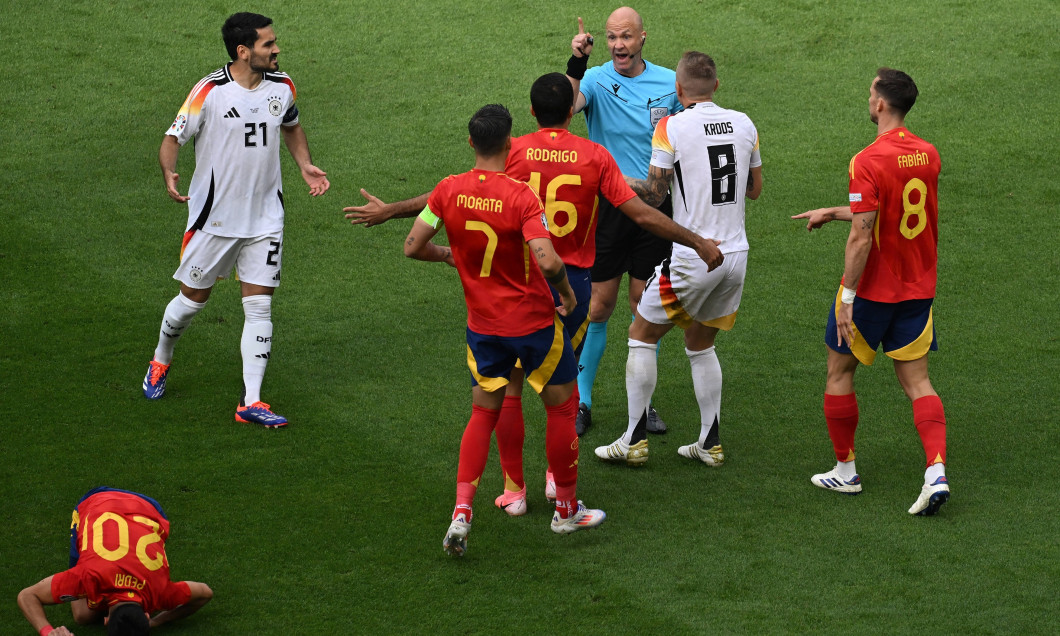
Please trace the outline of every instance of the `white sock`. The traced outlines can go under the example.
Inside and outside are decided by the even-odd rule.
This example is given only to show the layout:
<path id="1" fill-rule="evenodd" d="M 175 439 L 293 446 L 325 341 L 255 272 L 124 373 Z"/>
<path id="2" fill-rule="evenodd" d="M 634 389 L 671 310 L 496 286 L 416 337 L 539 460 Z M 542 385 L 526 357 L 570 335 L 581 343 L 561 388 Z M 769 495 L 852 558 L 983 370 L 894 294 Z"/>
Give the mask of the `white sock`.
<path id="1" fill-rule="evenodd" d="M 945 477 L 945 466 L 941 463 L 935 463 L 928 467 L 925 472 L 925 484 L 929 485 L 931 484 L 940 477 Z"/>
<path id="2" fill-rule="evenodd" d="M 243 363 L 244 395 L 243 405 L 249 406 L 260 400 L 260 392 L 265 370 L 271 351 L 273 328 L 271 320 L 271 295 L 256 295 L 242 298 L 245 320 L 241 341 L 241 351 Z"/>
<path id="3" fill-rule="evenodd" d="M 837 462 L 836 471 L 840 478 L 845 481 L 850 481 L 857 475 L 856 471 L 855 460 L 844 462 Z"/>
<path id="4" fill-rule="evenodd" d="M 635 428 L 645 415 L 657 382 L 657 345 L 629 339 L 628 344 L 629 350 L 626 367 L 626 383 L 628 414 L 628 427 L 622 438 L 627 444 L 631 442 Z"/>
<path id="5" fill-rule="evenodd" d="M 177 341 L 195 316 L 206 304 L 193 302 L 181 293 L 177 294 L 166 307 L 161 325 L 158 344 L 154 353 L 154 361 L 167 365 L 171 363 L 174 348 Z"/>
<path id="6" fill-rule="evenodd" d="M 701 414 L 701 432 L 698 442 L 701 447 L 706 447 L 705 443 L 715 425 L 720 425 L 720 405 L 722 386 L 722 370 L 713 346 L 701 351 L 685 350 L 690 362 L 694 390 Z M 717 430 L 713 437 L 717 440 Z"/>

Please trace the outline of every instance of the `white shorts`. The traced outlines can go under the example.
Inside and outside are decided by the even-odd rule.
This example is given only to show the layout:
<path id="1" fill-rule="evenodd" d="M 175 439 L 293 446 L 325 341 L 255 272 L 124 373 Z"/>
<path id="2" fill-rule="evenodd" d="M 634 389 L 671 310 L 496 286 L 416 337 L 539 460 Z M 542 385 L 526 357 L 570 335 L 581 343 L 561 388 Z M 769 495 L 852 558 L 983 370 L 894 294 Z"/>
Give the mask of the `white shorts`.
<path id="1" fill-rule="evenodd" d="M 747 263 L 747 251 L 724 254 L 724 263 L 713 271 L 709 271 L 706 263 L 698 258 L 685 259 L 679 256 L 672 256 L 659 265 L 647 283 L 637 310 L 642 317 L 651 323 L 660 324 L 672 323 L 685 330 L 695 322 L 729 331 L 734 324 L 743 289 Z"/>
<path id="2" fill-rule="evenodd" d="M 234 267 L 240 281 L 251 284 L 274 288 L 279 286 L 282 257 L 282 232 L 251 238 L 234 238 L 217 236 L 201 231 L 194 232 L 183 251 L 180 265 L 172 277 L 193 289 L 207 289 L 212 287 L 218 279 L 228 276 Z"/>

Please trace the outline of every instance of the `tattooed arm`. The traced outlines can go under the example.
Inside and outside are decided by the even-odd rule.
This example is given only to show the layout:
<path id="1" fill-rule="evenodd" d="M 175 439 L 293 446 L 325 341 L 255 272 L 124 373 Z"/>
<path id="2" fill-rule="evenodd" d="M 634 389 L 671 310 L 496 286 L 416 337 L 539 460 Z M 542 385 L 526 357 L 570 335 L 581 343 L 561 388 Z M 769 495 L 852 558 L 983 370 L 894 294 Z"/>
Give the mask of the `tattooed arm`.
<path id="1" fill-rule="evenodd" d="M 642 180 L 625 177 L 627 183 L 645 202 L 654 207 L 661 205 L 669 191 L 674 172 L 674 170 L 661 168 L 650 164 L 647 180 Z"/>
<path id="2" fill-rule="evenodd" d="M 847 221 L 848 222 L 852 220 L 852 214 L 849 206 L 836 206 L 838 207 L 821 208 L 808 211 L 791 217 L 793 219 L 807 219 L 807 230 L 810 231 L 821 227 L 828 222 L 835 220 Z"/>
<path id="3" fill-rule="evenodd" d="M 555 251 L 550 239 L 546 238 L 529 239 L 528 244 L 536 259 L 538 266 L 549 283 L 559 294 L 563 305 L 556 309 L 561 315 L 566 315 L 573 310 L 577 303 L 574 293 L 567 278 L 565 265 Z"/>
<path id="4" fill-rule="evenodd" d="M 854 215 L 851 224 L 851 229 L 847 242 L 845 252 L 845 264 L 843 282 L 843 287 L 849 290 L 856 290 L 866 264 L 871 248 L 873 237 L 873 230 L 878 212 L 872 211 Z M 841 303 L 837 318 L 838 337 L 841 344 L 845 341 L 848 345 L 852 345 L 854 338 L 852 316 L 852 304 Z"/>
<path id="5" fill-rule="evenodd" d="M 433 262 L 438 261 L 454 266 L 451 248 L 447 246 L 443 246 L 432 243 L 431 239 L 437 234 L 438 230 L 418 217 L 404 243 L 404 254 L 408 257 L 413 259 Z"/>

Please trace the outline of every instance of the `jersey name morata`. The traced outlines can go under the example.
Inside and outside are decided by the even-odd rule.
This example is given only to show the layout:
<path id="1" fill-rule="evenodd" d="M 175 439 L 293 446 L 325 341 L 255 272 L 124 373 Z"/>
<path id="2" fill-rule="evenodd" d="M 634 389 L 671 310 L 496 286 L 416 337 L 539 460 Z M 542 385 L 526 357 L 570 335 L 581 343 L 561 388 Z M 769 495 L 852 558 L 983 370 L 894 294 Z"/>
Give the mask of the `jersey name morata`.
<path id="1" fill-rule="evenodd" d="M 229 64 L 197 82 L 166 134 L 175 137 L 182 146 L 194 137 L 195 169 L 189 189 L 189 218 L 186 231 L 199 230 L 219 236 L 245 238 L 261 236 L 283 230 L 284 214 L 279 149 L 282 144 L 281 126 L 292 126 L 298 123 L 295 86 L 287 75 L 279 72 L 266 72 L 257 87 L 248 91 L 232 78 Z"/>

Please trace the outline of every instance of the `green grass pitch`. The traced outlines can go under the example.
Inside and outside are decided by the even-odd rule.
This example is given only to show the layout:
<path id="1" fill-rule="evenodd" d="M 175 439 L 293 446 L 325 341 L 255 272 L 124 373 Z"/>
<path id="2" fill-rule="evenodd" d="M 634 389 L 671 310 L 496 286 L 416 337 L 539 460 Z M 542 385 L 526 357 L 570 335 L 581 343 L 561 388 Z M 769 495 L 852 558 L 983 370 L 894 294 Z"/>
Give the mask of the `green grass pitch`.
<path id="1" fill-rule="evenodd" d="M 566 537 L 552 535 L 543 494 L 543 410 L 527 398 L 529 515 L 511 520 L 491 505 L 502 484 L 494 452 L 480 492 L 467 557 L 454 562 L 440 548 L 453 500 L 459 438 L 470 411 L 463 338 L 464 310 L 455 271 L 401 257 L 407 220 L 369 229 L 347 225 L 340 208 L 361 202 L 360 186 L 388 200 L 416 195 L 472 164 L 465 123 L 478 106 L 499 101 L 513 110 L 516 134 L 532 131 L 528 85 L 541 73 L 563 70 L 579 14 L 600 43 L 609 3 L 341 2 L 232 4 L 47 0 L 7 4 L 0 30 L 7 89 L 0 116 L 0 497 L 0 634 L 31 633 L 14 602 L 19 589 L 65 567 L 69 509 L 93 485 L 110 485 L 145 492 L 163 503 L 173 524 L 168 549 L 173 577 L 208 582 L 217 596 L 200 614 L 162 630 L 168 634 L 475 633 L 1057 633 L 1060 551 L 1057 538 L 1060 356 L 1056 157 L 1060 156 L 1060 8 L 1051 0 L 897 2 L 656 2 L 643 5 L 649 61 L 672 67 L 688 48 L 711 53 L 720 67 L 719 104 L 748 112 L 761 133 L 765 189 L 748 207 L 750 266 L 739 321 L 717 344 L 725 375 L 721 430 L 729 463 L 717 471 L 680 459 L 675 448 L 697 435 L 698 415 L 679 338 L 664 338 L 655 401 L 671 432 L 651 439 L 652 459 L 640 470 L 600 464 L 591 448 L 614 440 L 624 423 L 625 312 L 616 312 L 594 396 L 595 426 L 583 441 L 579 494 L 610 516 L 603 528 Z M 274 17 L 283 69 L 292 75 L 315 162 L 330 173 L 331 192 L 312 200 L 286 154 L 286 264 L 274 307 L 275 343 L 262 395 L 293 425 L 272 433 L 232 422 L 241 382 L 238 342 L 243 320 L 236 284 L 222 282 L 177 349 L 166 398 L 145 401 L 139 388 L 169 298 L 186 212 L 166 197 L 155 157 L 163 134 L 192 84 L 227 60 L 218 31 L 228 13 L 246 8 Z M 940 276 L 935 316 L 942 350 L 932 356 L 932 377 L 948 411 L 951 500 L 934 519 L 905 514 L 920 488 L 923 458 L 909 407 L 885 358 L 859 373 L 859 466 L 866 492 L 848 499 L 811 487 L 808 477 L 833 462 L 821 409 L 824 378 L 823 320 L 842 269 L 844 226 L 809 234 L 789 215 L 845 201 L 847 161 L 874 137 L 867 113 L 868 83 L 882 64 L 910 72 L 922 94 L 906 122 L 942 153 Z M 188 147 L 179 164 L 185 191 L 194 166 Z M 67 607 L 49 609 L 51 623 L 72 625 Z M 589 63 L 607 61 L 601 45 Z"/>

